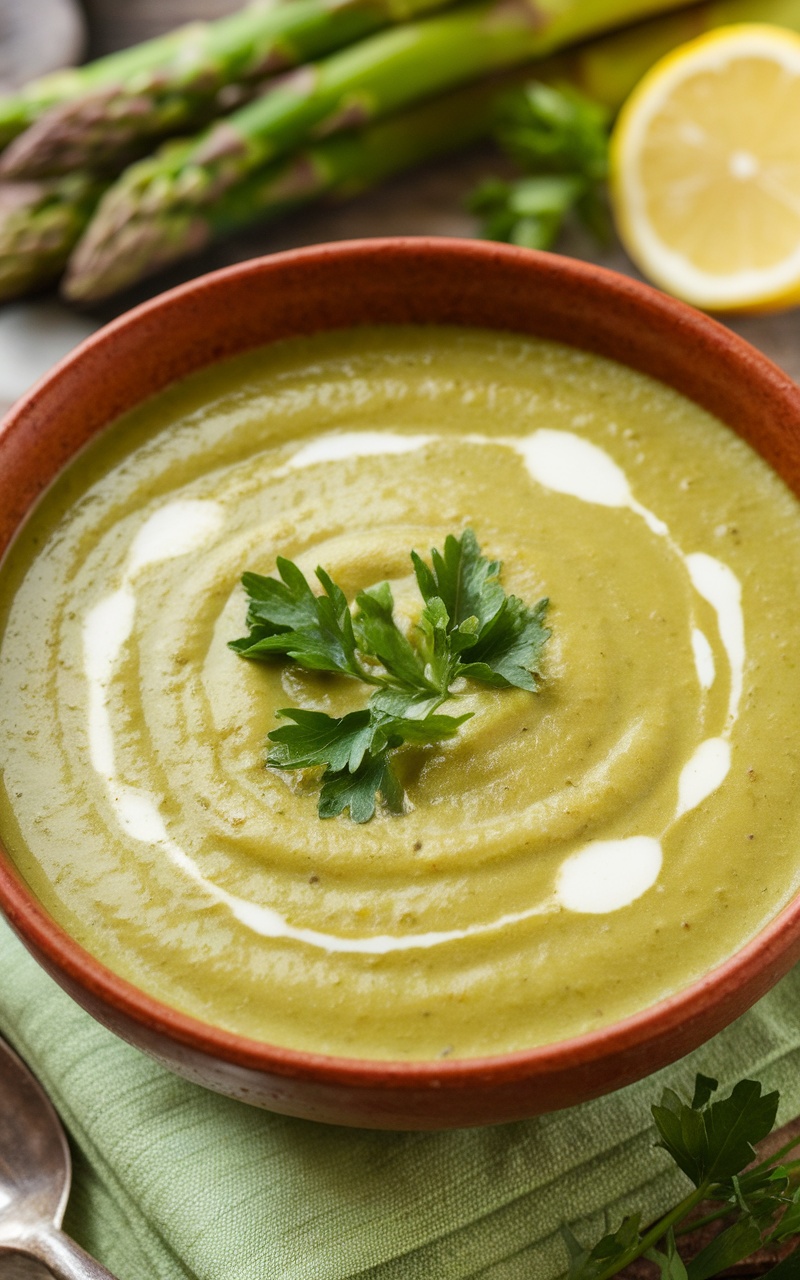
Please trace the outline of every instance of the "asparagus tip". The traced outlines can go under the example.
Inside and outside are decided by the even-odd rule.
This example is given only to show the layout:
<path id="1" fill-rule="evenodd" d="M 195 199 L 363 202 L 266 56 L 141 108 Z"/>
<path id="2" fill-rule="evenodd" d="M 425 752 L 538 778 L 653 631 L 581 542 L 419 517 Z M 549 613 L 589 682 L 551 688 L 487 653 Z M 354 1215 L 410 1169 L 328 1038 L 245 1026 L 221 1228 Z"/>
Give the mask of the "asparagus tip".
<path id="1" fill-rule="evenodd" d="M 211 234 L 207 222 L 200 217 L 180 215 L 138 222 L 135 217 L 129 222 L 108 231 L 102 220 L 102 204 L 98 215 L 90 225 L 70 257 L 61 286 L 62 295 L 69 301 L 86 303 L 100 301 L 127 288 L 185 256 L 198 252 L 208 244 Z"/>

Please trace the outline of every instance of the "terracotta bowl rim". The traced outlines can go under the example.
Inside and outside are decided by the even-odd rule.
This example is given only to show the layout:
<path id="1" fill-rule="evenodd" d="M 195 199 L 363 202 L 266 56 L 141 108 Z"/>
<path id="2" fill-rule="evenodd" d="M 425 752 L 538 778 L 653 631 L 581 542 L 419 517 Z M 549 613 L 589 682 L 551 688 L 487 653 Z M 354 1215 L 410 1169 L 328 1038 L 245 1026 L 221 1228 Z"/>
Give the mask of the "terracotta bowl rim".
<path id="1" fill-rule="evenodd" d="M 471 1058 L 421 1060 L 361 1059 L 290 1049 L 238 1035 L 169 1007 L 114 973 L 76 942 L 40 905 L 0 843 L 0 906 L 19 935 L 39 950 L 53 966 L 141 1026 L 225 1062 L 288 1077 L 367 1088 L 377 1085 L 414 1089 L 427 1084 L 468 1087 L 478 1082 L 502 1083 L 547 1076 L 567 1068 L 584 1066 L 628 1049 L 646 1049 L 650 1040 L 702 1015 L 720 999 L 766 969 L 786 951 L 788 938 L 800 935 L 800 890 L 766 926 L 728 959 L 680 991 L 632 1015 L 585 1034 L 513 1052 Z M 743 339 L 712 318 L 646 284 L 599 265 L 567 257 L 488 242 L 429 236 L 346 240 L 294 249 L 240 262 L 196 278 L 145 301 L 100 328 L 54 366 L 15 404 L 0 425 L 0 439 L 85 355 L 115 342 L 119 334 L 190 296 L 223 287 L 232 280 L 296 264 L 322 262 L 330 257 L 359 259 L 387 253 L 429 253 L 465 264 L 474 258 L 506 260 L 550 278 L 562 277 L 607 289 L 614 296 L 640 302 L 679 328 L 701 331 L 712 346 L 736 360 L 744 374 L 794 398 L 800 424 L 800 389 L 781 368 Z"/>

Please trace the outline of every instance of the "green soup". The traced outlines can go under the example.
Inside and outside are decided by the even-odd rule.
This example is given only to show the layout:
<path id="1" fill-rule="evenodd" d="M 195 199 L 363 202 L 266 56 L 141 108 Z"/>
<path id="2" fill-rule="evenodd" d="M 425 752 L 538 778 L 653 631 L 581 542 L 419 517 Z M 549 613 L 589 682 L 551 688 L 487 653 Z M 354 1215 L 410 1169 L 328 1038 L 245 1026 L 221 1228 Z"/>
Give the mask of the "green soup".
<path id="1" fill-rule="evenodd" d="M 83 453 L 49 491 L 17 540 L 0 574 L 0 833 L 15 863 L 48 912 L 104 965 L 170 1006 L 234 1032 L 288 1047 L 358 1057 L 435 1059 L 508 1052 L 593 1030 L 652 1004 L 701 976 L 749 940 L 796 892 L 800 862 L 800 671 L 800 509 L 784 485 L 739 438 L 675 392 L 612 362 L 550 343 L 465 329 L 383 329 L 339 332 L 255 351 L 191 377 L 131 412 Z M 304 672 L 287 662 L 247 663 L 226 646 L 244 631 L 243 570 L 273 574 L 277 555 L 327 569 L 348 594 L 388 579 L 407 627 L 421 609 L 409 560 L 471 525 L 486 554 L 503 561 L 503 586 L 529 602 L 549 596 L 551 631 L 540 692 L 467 685 L 456 710 L 476 712 L 451 741 L 399 751 L 396 763 L 411 805 L 402 817 L 381 811 L 367 824 L 317 818 L 318 777 L 266 768 L 265 739 L 279 707 L 298 706 L 339 714 L 364 704 L 356 682 Z"/>

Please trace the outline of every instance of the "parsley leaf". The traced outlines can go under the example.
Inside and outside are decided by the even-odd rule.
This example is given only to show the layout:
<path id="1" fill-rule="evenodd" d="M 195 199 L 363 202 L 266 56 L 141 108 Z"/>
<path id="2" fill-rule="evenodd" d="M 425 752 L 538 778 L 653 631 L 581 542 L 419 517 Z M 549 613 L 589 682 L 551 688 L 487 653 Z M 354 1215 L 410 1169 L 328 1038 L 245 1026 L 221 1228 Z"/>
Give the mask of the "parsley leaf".
<path id="1" fill-rule="evenodd" d="M 482 556 L 474 531 L 467 529 L 459 539 L 449 535 L 441 552 L 433 548 L 429 567 L 415 551 L 410 554 L 425 606 L 410 640 L 396 625 L 391 587 L 385 582 L 358 593 L 354 618 L 342 591 L 322 568 L 315 570 L 325 594 L 315 594 L 299 567 L 279 556 L 276 564 L 282 581 L 249 572 L 241 578 L 250 602 L 247 614 L 249 634 L 228 644 L 238 655 L 259 661 L 287 655 L 304 668 L 348 675 L 382 689 L 404 694 L 403 707 L 430 706 L 447 698 L 452 681 L 461 675 L 497 687 L 515 686 L 535 691 L 543 648 L 550 634 L 543 624 L 549 601 L 543 599 L 531 608 L 514 596 L 507 596 L 499 581 L 501 563 Z M 363 661 L 375 660 L 381 667 Z"/>
<path id="2" fill-rule="evenodd" d="M 432 568 L 425 564 L 415 551 L 411 556 L 421 594 L 429 606 L 433 600 L 440 599 L 448 616 L 448 630 L 457 630 L 464 623 L 474 618 L 477 622 L 472 634 L 479 634 L 500 611 L 506 597 L 499 580 L 501 565 L 500 561 L 491 561 L 482 555 L 473 529 L 466 529 L 459 540 L 452 535 L 446 537 L 443 553 L 432 548 L 431 555 Z"/>
<path id="3" fill-rule="evenodd" d="M 590 1251 L 581 1245 L 567 1228 L 562 1226 L 562 1235 L 569 1251 L 570 1261 L 568 1280 L 600 1280 L 605 1274 L 613 1274 L 613 1270 L 609 1273 L 609 1267 L 625 1266 L 631 1250 L 635 1248 L 640 1238 L 639 1231 L 641 1216 L 637 1215 L 624 1218 L 616 1232 L 606 1234 Z"/>
<path id="4" fill-rule="evenodd" d="M 320 817 L 334 816 L 349 808 L 351 819 L 362 823 L 373 815 L 378 794 L 395 813 L 403 811 L 403 794 L 388 755 L 403 745 L 422 745 L 452 737 L 469 716 L 452 717 L 434 714 L 452 695 L 452 683 L 461 676 L 496 688 L 512 686 L 537 691 L 542 652 L 550 633 L 543 624 L 549 601 L 542 599 L 532 607 L 505 593 L 500 581 L 501 563 L 483 556 L 473 530 L 467 529 L 460 538 L 448 536 L 442 551 L 432 549 L 430 566 L 414 551 L 411 557 L 423 604 L 419 619 L 406 636 L 395 620 L 395 603 L 390 585 L 386 581 L 357 593 L 352 612 L 343 592 L 322 567 L 315 571 L 323 593 L 317 594 L 299 568 L 286 558 L 277 558 L 278 579 L 250 572 L 241 578 L 248 598 L 247 634 L 228 645 L 239 656 L 260 661 L 290 658 L 304 668 L 356 678 L 375 688 L 367 708 L 339 717 L 293 707 L 276 713 L 290 723 L 268 733 L 271 749 L 266 762 L 275 769 L 323 768 L 319 806 Z"/>
<path id="5" fill-rule="evenodd" d="M 764 1094 L 758 1081 L 741 1080 L 726 1098 L 713 1100 L 718 1087 L 715 1079 L 698 1074 L 691 1103 L 684 1101 L 673 1089 L 664 1090 L 660 1103 L 652 1108 L 662 1147 L 696 1186 L 694 1190 L 656 1222 L 642 1231 L 639 1217 L 626 1217 L 617 1231 L 606 1235 L 590 1249 L 582 1245 L 567 1228 L 562 1228 L 569 1258 L 568 1280 L 611 1280 L 637 1258 L 646 1257 L 658 1266 L 662 1280 L 710 1280 L 766 1245 L 800 1235 L 800 1159 L 784 1165 L 777 1161 L 800 1143 L 800 1137 L 789 1142 L 773 1161 L 767 1160 L 750 1167 L 755 1156 L 754 1145 L 767 1136 L 776 1118 L 778 1093 Z M 676 1240 L 711 1222 L 727 1219 L 729 1224 L 687 1264 L 679 1254 Z M 800 1248 L 767 1274 L 778 1280 L 800 1280 Z M 721 1206 L 697 1220 L 693 1215 L 703 1200 Z"/>
<path id="6" fill-rule="evenodd" d="M 776 1241 L 781 1242 L 795 1235 L 800 1235 L 800 1188 L 796 1188 L 789 1199 L 788 1206 L 778 1226 L 773 1232 L 771 1238 Z"/>
<path id="7" fill-rule="evenodd" d="M 456 717 L 430 714 L 420 719 L 405 718 L 371 707 L 339 718 L 331 717 L 324 713 L 292 708 L 281 710 L 276 714 L 294 723 L 269 732 L 268 740 L 276 745 L 267 758 L 267 764 L 280 769 L 308 768 L 325 765 L 318 810 L 321 818 L 336 816 L 348 807 L 352 820 L 361 823 L 374 815 L 376 794 L 380 793 L 392 811 L 403 812 L 403 791 L 390 765 L 389 753 L 405 743 L 423 745 L 452 737 L 472 713 Z"/>
<path id="8" fill-rule="evenodd" d="M 605 194 L 605 183 L 608 172 L 608 135 L 610 116 L 605 108 L 567 85 L 554 86 L 534 81 L 506 96 L 499 106 L 495 135 L 500 147 L 527 175 L 513 182 L 492 178 L 484 182 L 471 196 L 468 207 L 482 219 L 482 236 L 540 250 L 552 248 L 567 217 L 574 212 L 580 220 L 601 242 L 609 239 L 610 223 Z"/>
<path id="9" fill-rule="evenodd" d="M 346 769 L 353 771 L 358 769 L 365 754 L 369 749 L 374 734 L 369 710 L 354 712 L 340 718 L 333 718 L 324 713 L 294 708 L 288 708 L 276 712 L 279 717 L 290 720 L 294 723 L 277 729 L 268 734 L 268 740 L 276 745 L 268 757 L 267 764 L 280 769 L 306 768 L 325 765 L 336 771 Z"/>
<path id="10" fill-rule="evenodd" d="M 427 697 L 442 692 L 441 686 L 426 678 L 424 663 L 418 651 L 414 649 L 393 620 L 394 602 L 390 586 L 385 582 L 359 593 L 356 598 L 357 611 L 354 621 L 354 632 L 361 652 L 377 658 L 385 670 L 387 683 L 410 692 L 419 692 Z"/>
<path id="11" fill-rule="evenodd" d="M 385 752 L 376 756 L 366 755 L 355 772 L 327 770 L 323 776 L 318 808 L 319 816 L 323 818 L 335 817 L 349 808 L 351 819 L 357 823 L 365 823 L 374 815 L 377 794 L 381 794 L 391 812 L 400 813 L 403 808 L 403 791 Z"/>
<path id="12" fill-rule="evenodd" d="M 229 647 L 244 657 L 265 660 L 277 654 L 287 655 L 307 669 L 335 672 L 370 682 L 375 681 L 357 660 L 353 624 L 346 597 L 323 569 L 317 568 L 316 575 L 324 589 L 324 595 L 315 595 L 300 569 L 290 561 L 279 556 L 276 563 L 283 582 L 253 573 L 243 575 L 242 581 L 250 601 L 246 620 L 250 630 L 249 635 L 229 643 Z"/>
<path id="13" fill-rule="evenodd" d="M 483 238 L 517 245 L 524 248 L 549 250 L 556 241 L 568 214 L 585 193 L 585 184 L 581 179 L 566 175 L 544 175 L 522 178 L 512 182 L 493 178 L 487 180 L 476 189 L 469 200 L 469 210 L 481 218 Z"/>
<path id="14" fill-rule="evenodd" d="M 461 724 L 471 718 L 472 712 L 456 717 L 432 714 L 420 719 L 392 715 L 371 707 L 339 718 L 331 717 L 324 713 L 292 708 L 280 710 L 277 715 L 294 723 L 269 732 L 267 740 L 277 744 L 276 750 L 269 755 L 268 764 L 278 768 L 305 768 L 326 764 L 336 771 L 345 768 L 355 772 L 366 753 L 376 754 L 406 743 L 422 745 L 454 736 Z"/>
<path id="15" fill-rule="evenodd" d="M 551 85 L 534 80 L 507 96 L 498 111 L 497 137 L 506 152 L 523 168 L 540 173 L 578 173 L 593 181 L 602 181 L 608 174 L 608 133 L 610 114 L 606 107 L 566 83 Z"/>
<path id="16" fill-rule="evenodd" d="M 688 1280 L 686 1268 L 677 1250 L 674 1233 L 671 1227 L 665 1238 L 665 1253 L 655 1249 L 649 1250 L 646 1255 L 649 1259 L 659 1266 L 661 1280 Z"/>
<path id="17" fill-rule="evenodd" d="M 531 609 L 515 596 L 508 596 L 501 611 L 469 649 L 463 653 L 459 675 L 501 687 L 514 686 L 534 692 L 537 688 L 537 678 L 541 673 L 541 659 L 544 647 L 551 633 L 543 624 L 549 602 L 543 598 Z"/>
<path id="18" fill-rule="evenodd" d="M 483 557 L 473 531 L 467 528 L 460 540 L 450 536 L 446 540 L 443 554 L 434 549 L 431 553 L 432 569 L 413 551 L 412 556 L 418 583 L 427 606 L 421 621 L 435 679 L 440 665 L 448 671 L 450 680 L 460 675 L 497 687 L 515 686 L 535 692 L 543 650 L 551 632 L 543 626 L 549 602 L 545 597 L 531 608 L 514 596 L 507 596 L 499 582 L 501 563 Z"/>
<path id="19" fill-rule="evenodd" d="M 759 1248 L 761 1243 L 761 1231 L 755 1220 L 745 1215 L 717 1236 L 691 1261 L 686 1269 L 688 1280 L 709 1280 L 721 1270 L 725 1270 L 748 1256 Z"/>
<path id="20" fill-rule="evenodd" d="M 659 1143 L 697 1187 L 712 1184 L 742 1171 L 756 1157 L 753 1144 L 762 1140 L 772 1129 L 777 1111 L 778 1093 L 762 1095 L 759 1082 L 744 1080 L 738 1083 L 728 1098 L 696 1108 L 685 1103 L 671 1090 L 665 1090 L 660 1105 L 653 1106 L 652 1113 L 661 1138 Z"/>
<path id="21" fill-rule="evenodd" d="M 714 1078 L 705 1076 L 701 1073 L 697 1073 L 695 1081 L 695 1086 L 691 1106 L 694 1109 L 700 1109 L 706 1105 L 711 1099 L 712 1095 L 718 1090 L 718 1081 Z"/>

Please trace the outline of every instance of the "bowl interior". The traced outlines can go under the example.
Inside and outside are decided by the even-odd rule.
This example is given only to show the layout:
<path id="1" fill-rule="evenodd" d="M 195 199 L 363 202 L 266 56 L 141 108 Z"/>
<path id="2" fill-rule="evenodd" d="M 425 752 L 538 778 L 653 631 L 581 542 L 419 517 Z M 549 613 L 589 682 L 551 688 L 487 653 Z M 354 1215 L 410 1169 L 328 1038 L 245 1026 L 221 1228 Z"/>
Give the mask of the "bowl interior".
<path id="1" fill-rule="evenodd" d="M 794 492 L 800 494 L 800 394 L 790 379 L 727 329 L 663 295 L 601 269 L 553 256 L 480 243 L 433 240 L 392 240 L 325 246 L 228 268 L 148 303 L 104 329 L 58 366 L 9 416 L 0 435 L 0 552 L 4 551 L 32 505 L 74 453 L 116 417 L 175 381 L 213 362 L 274 340 L 360 325 L 386 324 L 467 325 L 546 337 L 609 357 L 670 385 L 729 425 L 761 453 Z M 478 1119 L 504 1119 L 574 1102 L 617 1086 L 675 1058 L 720 1029 L 773 984 L 800 955 L 800 903 L 791 903 L 761 935 L 701 982 L 630 1019 L 582 1037 L 525 1052 L 449 1063 L 362 1062 L 284 1050 L 231 1035 L 171 1010 L 115 976 L 82 950 L 43 912 L 7 858 L 0 861 L 0 902 L 15 928 L 46 967 L 98 1017 L 177 1069 L 231 1093 L 244 1085 L 210 1079 L 225 1068 L 294 1081 L 299 1090 L 344 1088 L 345 1102 L 304 1103 L 259 1097 L 263 1105 L 350 1123 L 376 1123 L 376 1111 L 353 1109 L 352 1088 L 384 1098 L 382 1115 L 392 1125 L 437 1122 L 432 1105 L 420 1103 L 414 1091 L 450 1086 L 453 1100 L 438 1108 L 441 1123 L 474 1123 Z M 462 1090 L 485 1091 L 484 1111 L 467 1110 Z M 386 1091 L 406 1092 L 406 1102 L 385 1111 Z"/>

